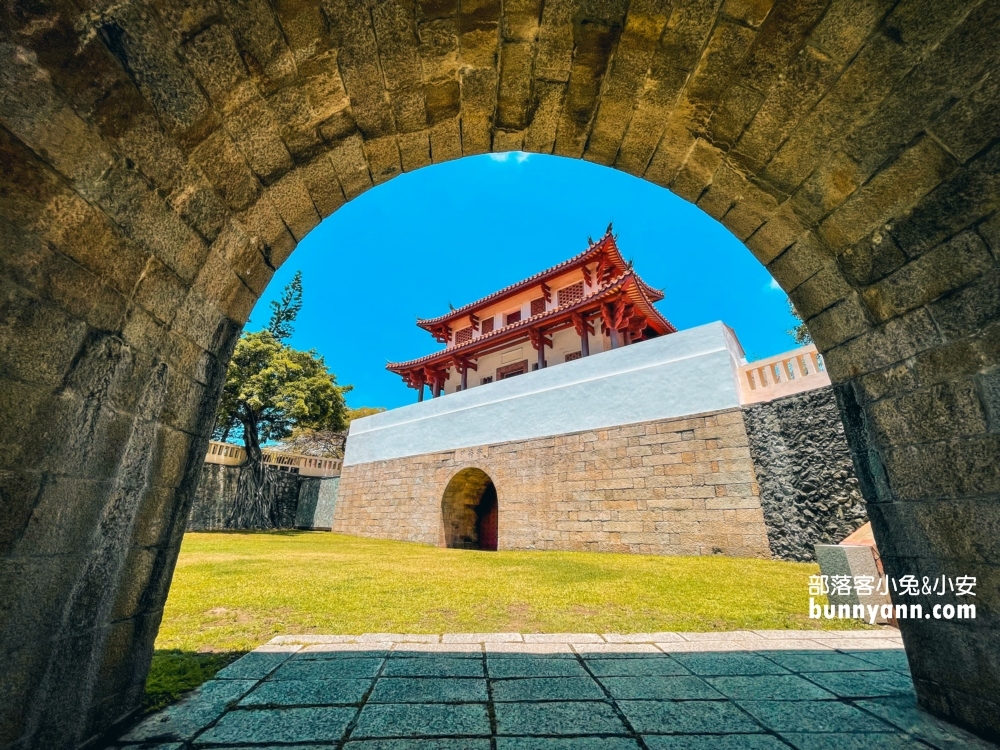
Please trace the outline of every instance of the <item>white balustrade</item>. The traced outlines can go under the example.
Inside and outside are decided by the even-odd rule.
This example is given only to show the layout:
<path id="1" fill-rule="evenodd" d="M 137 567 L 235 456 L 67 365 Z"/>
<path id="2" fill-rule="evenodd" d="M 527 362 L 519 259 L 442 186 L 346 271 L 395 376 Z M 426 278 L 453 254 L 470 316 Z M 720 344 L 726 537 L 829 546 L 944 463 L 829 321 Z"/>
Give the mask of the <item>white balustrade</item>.
<path id="1" fill-rule="evenodd" d="M 340 476 L 343 460 L 339 458 L 326 458 L 278 452 L 266 449 L 262 451 L 265 464 L 281 471 L 296 473 L 302 476 L 323 477 Z M 206 458 L 206 463 L 234 466 L 242 464 L 246 457 L 245 450 L 239 446 L 211 440 Z"/>
<path id="2" fill-rule="evenodd" d="M 747 404 L 765 401 L 829 385 L 831 382 L 822 360 L 815 346 L 810 345 L 741 366 L 738 371 L 742 403 Z"/>

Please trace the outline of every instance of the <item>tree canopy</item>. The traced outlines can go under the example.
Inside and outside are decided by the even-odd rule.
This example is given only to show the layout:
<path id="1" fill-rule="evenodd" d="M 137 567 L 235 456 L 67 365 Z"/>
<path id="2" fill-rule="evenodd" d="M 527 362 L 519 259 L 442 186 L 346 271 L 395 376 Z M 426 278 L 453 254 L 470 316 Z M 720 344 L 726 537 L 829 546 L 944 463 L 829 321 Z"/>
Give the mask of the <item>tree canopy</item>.
<path id="1" fill-rule="evenodd" d="M 338 386 L 334 375 L 328 371 L 322 356 L 313 351 L 299 351 L 284 344 L 268 329 L 243 335 L 237 343 L 228 371 L 216 423 L 216 437 L 226 440 L 234 430 L 241 433 L 249 454 L 262 444 L 288 437 L 295 428 L 342 430 L 346 425 L 346 409 L 344 395 L 351 387 Z"/>

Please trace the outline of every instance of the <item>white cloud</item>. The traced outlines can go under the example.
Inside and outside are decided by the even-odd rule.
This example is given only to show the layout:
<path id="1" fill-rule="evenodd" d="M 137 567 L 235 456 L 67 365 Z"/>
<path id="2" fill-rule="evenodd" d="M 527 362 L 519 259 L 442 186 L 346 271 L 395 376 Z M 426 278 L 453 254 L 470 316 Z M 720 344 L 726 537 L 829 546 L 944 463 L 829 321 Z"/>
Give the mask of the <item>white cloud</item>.
<path id="1" fill-rule="evenodd" d="M 772 278 L 769 283 L 765 288 L 766 291 L 774 291 L 783 292 L 781 287 L 776 280 Z"/>
<path id="2" fill-rule="evenodd" d="M 509 161 L 512 155 L 516 163 L 520 164 L 528 160 L 531 154 L 521 151 L 511 152 L 491 153 L 488 155 L 491 160 L 502 163 Z"/>

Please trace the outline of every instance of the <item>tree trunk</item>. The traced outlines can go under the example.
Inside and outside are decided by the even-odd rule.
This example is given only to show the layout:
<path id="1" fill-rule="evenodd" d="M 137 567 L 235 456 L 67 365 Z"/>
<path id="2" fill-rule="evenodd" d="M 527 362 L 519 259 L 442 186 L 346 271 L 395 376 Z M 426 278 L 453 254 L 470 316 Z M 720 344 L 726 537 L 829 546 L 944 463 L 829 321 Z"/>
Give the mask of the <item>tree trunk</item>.
<path id="1" fill-rule="evenodd" d="M 246 459 L 240 467 L 236 496 L 226 526 L 230 528 L 251 529 L 271 529 L 276 527 L 277 506 L 276 485 L 272 473 L 264 464 L 262 451 L 259 444 L 258 429 L 256 415 L 252 414 L 242 419 Z"/>

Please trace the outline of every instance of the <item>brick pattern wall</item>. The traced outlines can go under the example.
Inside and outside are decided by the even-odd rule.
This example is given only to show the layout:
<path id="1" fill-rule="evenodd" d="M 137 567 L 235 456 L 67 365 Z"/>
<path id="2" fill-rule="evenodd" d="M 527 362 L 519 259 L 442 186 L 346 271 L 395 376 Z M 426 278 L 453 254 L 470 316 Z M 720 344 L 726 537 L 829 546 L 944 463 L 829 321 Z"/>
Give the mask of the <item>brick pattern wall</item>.
<path id="1" fill-rule="evenodd" d="M 449 481 L 461 470 L 474 466 L 488 473 L 499 493 L 499 549 L 580 550 L 682 555 L 720 554 L 765 557 L 770 555 L 742 414 L 738 409 L 691 417 L 649 422 L 557 436 L 421 455 L 344 467 L 333 529 L 341 533 L 443 545 L 442 500 Z"/>

